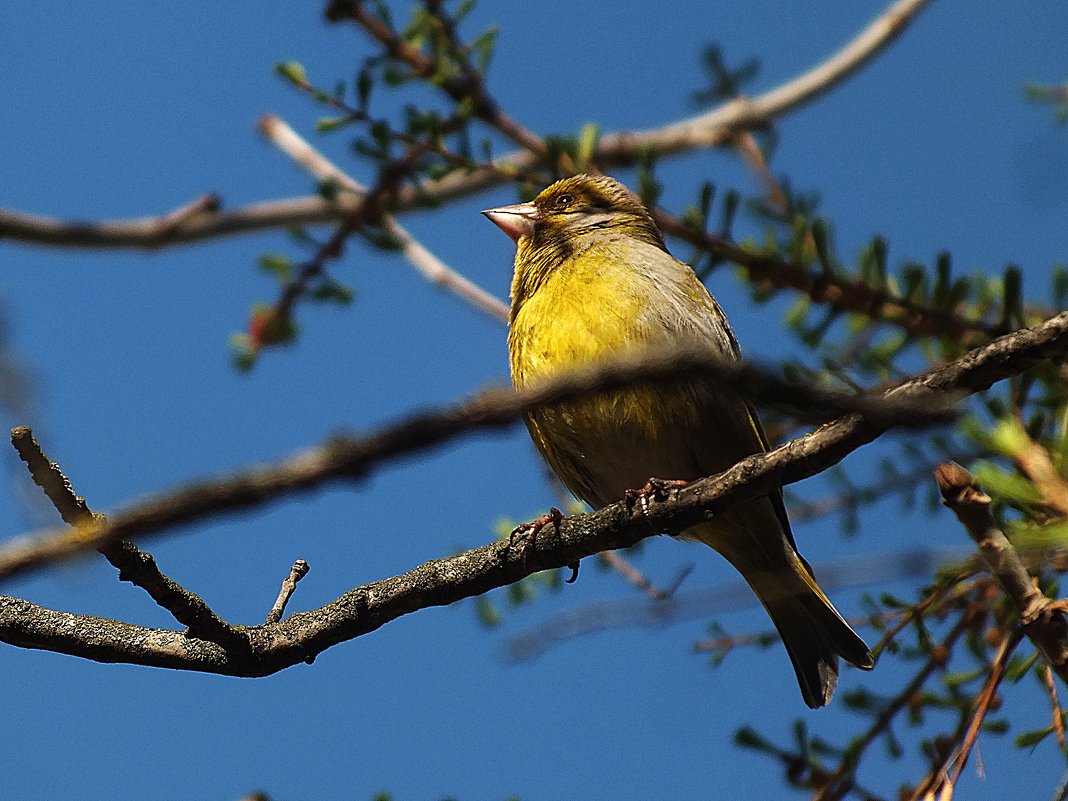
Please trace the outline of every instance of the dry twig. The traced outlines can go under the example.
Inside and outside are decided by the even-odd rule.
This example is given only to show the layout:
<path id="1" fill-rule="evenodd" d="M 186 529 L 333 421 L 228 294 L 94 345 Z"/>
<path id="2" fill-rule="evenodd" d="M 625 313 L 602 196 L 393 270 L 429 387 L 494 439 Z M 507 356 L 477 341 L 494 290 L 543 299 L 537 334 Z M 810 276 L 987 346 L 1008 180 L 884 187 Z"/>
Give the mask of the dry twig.
<path id="1" fill-rule="evenodd" d="M 935 470 L 935 476 L 946 505 L 955 513 L 978 547 L 979 553 L 991 574 L 1015 606 L 1024 632 L 1032 641 L 1062 681 L 1068 682 L 1068 624 L 1061 606 L 1041 593 L 1006 536 L 995 523 L 990 513 L 991 499 L 976 486 L 968 472 L 955 463 L 945 463 Z"/>
<path id="2" fill-rule="evenodd" d="M 114 540 L 101 545 L 98 550 L 119 572 L 119 578 L 141 588 L 180 623 L 188 627 L 188 634 L 229 647 L 240 647 L 246 642 L 198 596 L 182 587 L 160 571 L 152 555 L 139 549 L 130 541 Z M 103 516 L 93 514 L 84 499 L 76 494 L 70 482 L 57 465 L 46 456 L 29 428 L 21 425 L 11 431 L 11 442 L 26 465 L 35 483 L 40 486 L 65 522 L 75 530 L 69 536 L 76 540 L 81 532 L 105 521 Z"/>

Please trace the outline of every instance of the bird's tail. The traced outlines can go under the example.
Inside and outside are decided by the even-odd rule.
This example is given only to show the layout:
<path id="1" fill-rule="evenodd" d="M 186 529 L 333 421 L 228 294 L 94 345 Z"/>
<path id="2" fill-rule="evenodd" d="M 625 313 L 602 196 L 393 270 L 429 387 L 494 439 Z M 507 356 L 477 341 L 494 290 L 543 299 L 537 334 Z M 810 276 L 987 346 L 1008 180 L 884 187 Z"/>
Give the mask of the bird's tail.
<path id="1" fill-rule="evenodd" d="M 810 708 L 822 707 L 830 701 L 838 681 L 838 657 L 859 668 L 872 669 L 875 660 L 866 645 L 836 610 L 818 585 L 808 565 L 799 555 L 775 518 L 766 512 L 774 510 L 767 498 L 736 506 L 712 522 L 687 530 L 686 535 L 706 543 L 724 555 L 743 575 L 767 611 L 780 635 L 793 665 L 804 700 Z M 756 537 L 750 528 L 761 517 L 767 527 Z"/>

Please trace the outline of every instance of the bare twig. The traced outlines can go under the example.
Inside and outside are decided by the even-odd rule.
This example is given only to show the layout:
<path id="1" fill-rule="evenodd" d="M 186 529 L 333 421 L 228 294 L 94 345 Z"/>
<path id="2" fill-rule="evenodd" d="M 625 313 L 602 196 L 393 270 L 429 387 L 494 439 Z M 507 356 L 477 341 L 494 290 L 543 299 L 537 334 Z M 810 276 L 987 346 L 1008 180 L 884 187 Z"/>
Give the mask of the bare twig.
<path id="1" fill-rule="evenodd" d="M 683 152 L 694 148 L 722 145 L 732 131 L 762 126 L 825 93 L 854 73 L 901 34 L 930 0 L 898 0 L 887 8 L 856 37 L 834 55 L 807 72 L 755 98 L 738 98 L 708 112 L 674 124 L 645 131 L 606 134 L 599 142 L 593 158 L 603 165 L 631 163 L 643 149 L 651 149 L 662 156 Z"/>
<path id="2" fill-rule="evenodd" d="M 452 292 L 471 305 L 498 320 L 506 322 L 510 313 L 508 305 L 495 297 L 444 263 L 417 240 L 389 213 L 380 215 L 379 223 L 383 230 L 399 244 L 402 253 L 413 267 L 428 280 Z M 266 115 L 259 120 L 259 128 L 266 138 L 280 150 L 299 164 L 321 182 L 333 182 L 352 193 L 355 199 L 362 201 L 368 189 L 344 172 L 313 147 L 283 120 L 275 115 Z"/>
<path id="3" fill-rule="evenodd" d="M 878 737 L 884 733 L 897 715 L 905 709 L 916 694 L 921 690 L 932 675 L 945 667 L 955 644 L 973 623 L 970 615 L 964 613 L 940 644 L 934 647 L 921 668 L 904 688 L 888 702 L 865 733 L 852 741 L 847 756 L 843 758 L 837 769 L 826 778 L 813 797 L 813 801 L 838 801 L 846 796 L 850 790 L 853 773 L 864 752 Z"/>
<path id="4" fill-rule="evenodd" d="M 277 623 L 281 621 L 287 605 L 296 588 L 297 583 L 309 572 L 309 565 L 304 559 L 298 559 L 292 567 L 287 577 L 283 580 L 279 594 L 272 608 L 266 618 L 266 624 Z"/>
<path id="5" fill-rule="evenodd" d="M 661 588 L 627 560 L 615 551 L 606 551 L 597 555 L 599 559 L 629 582 L 636 589 L 643 593 L 652 600 L 665 600 L 671 597 L 681 581 L 690 572 L 690 568 L 686 570 L 668 588 Z"/>
<path id="6" fill-rule="evenodd" d="M 1063 751 L 1068 750 L 1068 740 L 1066 736 L 1062 711 L 1055 682 L 1054 683 L 1052 670 L 1047 663 L 1042 672 L 1043 683 L 1049 696 L 1052 714 L 1052 720 L 1051 724 L 1059 746 Z"/>
<path id="7" fill-rule="evenodd" d="M 856 616 L 847 621 L 854 628 L 867 625 L 893 625 L 885 631 L 879 642 L 871 650 L 877 657 L 889 642 L 893 641 L 900 632 L 914 620 L 922 615 L 937 601 L 943 598 L 955 582 L 938 585 L 922 600 L 908 609 L 893 609 L 872 615 Z M 765 630 L 734 635 L 727 634 L 696 641 L 691 648 L 697 653 L 726 651 L 738 646 L 760 645 L 778 640 L 778 635 L 774 630 Z M 900 562 L 903 557 L 909 562 L 918 562 L 913 554 L 890 554 L 888 562 Z M 841 583 L 826 580 L 824 571 L 817 572 L 824 588 L 841 587 Z M 893 578 L 900 578 L 904 573 L 929 574 L 931 569 L 921 570 L 896 572 Z M 856 583 L 872 584 L 872 577 L 866 573 Z M 848 568 L 838 565 L 830 569 L 836 573 Z M 931 568 L 930 559 L 925 559 L 924 567 Z M 875 581 L 885 581 L 887 577 L 881 576 Z"/>
<path id="8" fill-rule="evenodd" d="M 827 515 L 846 510 L 856 510 L 863 506 L 899 493 L 909 492 L 916 489 L 918 483 L 930 474 L 933 464 L 923 464 L 917 468 L 882 479 L 863 486 L 850 487 L 839 493 L 816 500 L 795 500 L 789 502 L 790 518 L 792 523 L 806 522 Z M 962 461 L 966 462 L 979 454 L 965 456 L 957 455 Z"/>
<path id="9" fill-rule="evenodd" d="M 995 697 L 996 691 L 1002 680 L 1009 658 L 1023 637 L 1023 631 L 1018 627 L 1006 634 L 990 667 L 986 681 L 974 701 L 971 719 L 949 763 L 931 773 L 912 795 L 912 801 L 919 801 L 943 792 L 948 788 L 951 793 L 960 776 L 978 737 L 982 725 Z"/>
<path id="10" fill-rule="evenodd" d="M 119 571 L 119 578 L 141 588 L 180 623 L 188 627 L 188 634 L 218 643 L 225 647 L 242 647 L 248 643 L 198 596 L 182 587 L 160 571 L 152 555 L 142 551 L 129 541 L 119 540 L 102 544 L 97 550 Z M 76 494 L 69 480 L 55 463 L 49 460 L 27 426 L 13 428 L 11 435 L 12 443 L 27 467 L 35 483 L 41 487 L 64 521 L 75 530 L 70 536 L 77 539 L 81 530 L 105 522 L 104 516 L 92 513 L 84 499 Z"/>
<path id="11" fill-rule="evenodd" d="M 981 556 L 991 574 L 1016 607 L 1023 631 L 1033 642 L 1062 681 L 1068 682 L 1068 625 L 1062 607 L 1041 593 L 1021 561 L 1016 551 L 992 518 L 990 512 L 991 499 L 975 485 L 970 474 L 956 463 L 944 463 L 934 473 L 946 505 L 955 513 L 978 547 Z"/>

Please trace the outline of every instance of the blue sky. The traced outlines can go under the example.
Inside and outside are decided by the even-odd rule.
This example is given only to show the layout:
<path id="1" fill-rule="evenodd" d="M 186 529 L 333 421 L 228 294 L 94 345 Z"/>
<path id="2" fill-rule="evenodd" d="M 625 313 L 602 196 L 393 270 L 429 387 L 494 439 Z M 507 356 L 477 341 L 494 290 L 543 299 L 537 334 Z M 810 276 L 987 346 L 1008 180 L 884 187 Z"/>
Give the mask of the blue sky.
<path id="1" fill-rule="evenodd" d="M 617 629 L 559 645 L 533 664 L 509 665 L 500 656 L 509 638 L 561 611 L 635 595 L 620 579 L 589 564 L 577 585 L 516 613 L 496 632 L 480 628 L 470 603 L 418 613 L 272 678 L 243 680 L 92 663 L 52 654 L 0 647 L 8 732 L 0 774 L 11 798 L 230 799 L 259 788 L 279 799 L 361 799 L 387 788 L 400 799 L 710 798 L 783 796 L 777 765 L 731 747 L 732 733 L 746 720 L 785 743 L 798 716 L 828 739 L 842 739 L 857 722 L 845 709 L 805 710 L 782 648 L 734 653 L 715 671 L 688 649 L 706 630 L 706 617 L 660 629 Z M 498 325 L 426 284 L 400 260 L 354 243 L 333 272 L 358 292 L 351 308 L 302 308 L 299 344 L 267 355 L 249 376 L 232 370 L 226 343 L 255 301 L 273 299 L 274 286 L 254 265 L 263 251 L 298 251 L 281 231 L 150 253 L 62 251 L 0 242 L 0 307 L 14 348 L 33 378 L 37 403 L 5 415 L 4 426 L 29 423 L 95 510 L 106 511 L 163 487 L 280 456 L 341 429 L 360 430 L 507 380 L 504 332 Z M 0 34 L 0 206 L 81 219 L 159 214 L 212 190 L 229 205 L 309 193 L 310 179 L 255 133 L 256 118 L 273 111 L 310 137 L 320 111 L 274 76 L 274 63 L 295 58 L 325 87 L 349 76 L 370 45 L 352 28 L 326 26 L 314 3 L 143 4 L 71 2 L 47 16 L 30 3 L 8 4 Z M 783 119 L 773 167 L 802 188 L 819 189 L 842 255 L 852 256 L 877 231 L 889 239 L 892 264 L 950 250 L 960 271 L 1023 267 L 1027 295 L 1043 298 L 1050 268 L 1068 253 L 1068 160 L 1050 112 L 1022 101 L 1023 83 L 1064 81 L 1064 4 L 1037 1 L 1014 8 L 959 2 L 935 3 L 889 52 L 833 93 Z M 292 608 L 314 608 L 354 586 L 490 540 L 499 518 L 529 519 L 556 501 L 523 430 L 454 443 L 425 458 L 383 468 L 365 482 L 185 529 L 149 545 L 162 567 L 235 623 L 261 621 L 295 557 L 312 565 Z M 619 3 L 608 20 L 601 3 L 482 3 L 467 30 L 501 24 L 489 86 L 505 107 L 535 131 L 571 133 L 593 119 L 604 129 L 656 126 L 693 113 L 703 45 L 717 40 L 733 62 L 757 55 L 764 66 L 753 90 L 772 87 L 832 53 L 882 8 L 876 2 L 787 4 Z M 402 221 L 436 254 L 500 297 L 507 293 L 513 245 L 476 212 L 515 198 L 504 188 Z M 99 559 L 88 559 L 0 588 L 48 606 L 167 627 L 169 619 Z M 833 519 L 796 527 L 801 550 L 816 564 L 917 543 L 960 546 L 966 539 L 950 516 L 906 513 L 891 501 L 866 514 L 859 536 L 843 540 Z M 1052 791 L 1064 762 L 1048 744 L 1022 755 L 997 739 L 983 738 L 984 782 L 967 770 L 969 798 L 1004 798 L 1025 770 L 1039 797 Z M 730 315 L 746 353 L 771 360 L 801 350 L 780 333 L 786 299 L 755 308 L 733 276 L 721 270 L 710 286 Z M 704 179 L 752 193 L 753 178 L 730 153 L 705 151 L 662 163 L 666 207 L 680 209 Z M 661 582 L 693 562 L 688 591 L 736 581 L 725 561 L 697 547 L 660 539 L 644 547 L 639 565 Z M 3 537 L 53 522 L 44 508 L 27 506 L 20 464 L 7 455 L 0 501 Z M 864 781 L 886 792 L 920 774 L 912 748 L 909 762 L 876 761 Z M 1044 700 L 1027 685 L 1005 691 L 1025 729 L 1045 725 Z M 371 179 L 340 134 L 313 140 L 358 178 Z M 847 670 L 842 686 L 897 687 L 907 675 L 890 663 L 869 677 Z M 751 608 L 719 618 L 734 632 L 765 628 L 761 611 Z M 846 464 L 860 480 L 871 472 L 874 457 L 858 453 Z M 846 614 L 859 611 L 857 590 L 831 593 Z M 909 594 L 911 583 L 869 588 Z M 819 498 L 819 481 L 798 491 Z"/>

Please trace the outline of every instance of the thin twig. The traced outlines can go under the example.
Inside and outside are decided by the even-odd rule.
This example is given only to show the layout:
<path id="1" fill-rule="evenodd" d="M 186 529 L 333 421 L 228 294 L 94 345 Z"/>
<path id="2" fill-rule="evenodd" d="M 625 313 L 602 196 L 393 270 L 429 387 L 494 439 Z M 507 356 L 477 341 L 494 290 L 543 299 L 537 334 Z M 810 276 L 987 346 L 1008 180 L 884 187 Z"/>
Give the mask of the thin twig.
<path id="1" fill-rule="evenodd" d="M 499 321 L 508 322 L 509 306 L 443 262 L 417 240 L 390 214 L 384 212 L 378 221 L 382 229 L 399 244 L 402 253 L 413 267 L 426 279 L 452 292 L 471 305 Z M 275 115 L 265 115 L 258 123 L 259 129 L 270 142 L 309 172 L 320 182 L 334 182 L 351 193 L 360 202 L 366 197 L 367 189 L 355 179 L 344 172 L 313 147 L 283 120 Z"/>
<path id="2" fill-rule="evenodd" d="M 683 593 L 672 592 L 668 598 L 652 603 L 630 599 L 598 602 L 559 613 L 509 639 L 505 647 L 506 658 L 512 661 L 532 661 L 556 645 L 592 633 L 614 628 L 653 628 L 754 606 L 759 602 L 745 581 L 732 581 Z M 875 556 L 860 556 L 814 566 L 816 575 L 825 590 L 897 581 L 918 576 L 929 576 L 946 562 L 967 556 L 964 552 L 917 549 Z M 920 611 L 926 610 L 929 604 L 923 603 Z M 912 615 L 906 614 L 904 621 L 912 620 Z M 938 589 L 938 598 L 945 591 Z"/>
<path id="3" fill-rule="evenodd" d="M 304 559 L 298 559 L 293 565 L 287 577 L 283 580 L 279 594 L 265 621 L 266 624 L 276 623 L 280 622 L 290 599 L 295 591 L 297 583 L 309 572 L 309 565 Z"/>
<path id="4" fill-rule="evenodd" d="M 1003 677 L 1009 658 L 1023 637 L 1023 632 L 1018 626 L 1006 634 L 992 663 L 982 689 L 974 700 L 971 719 L 958 747 L 950 762 L 932 773 L 913 793 L 912 801 L 919 801 L 942 791 L 948 787 L 952 792 L 975 745 L 982 725 L 994 699 L 996 691 Z"/>
<path id="5" fill-rule="evenodd" d="M 838 801 L 846 796 L 850 790 L 851 778 L 864 752 L 878 737 L 884 733 L 897 715 L 907 707 L 909 703 L 935 672 L 944 668 L 957 641 L 973 624 L 971 616 L 966 614 L 961 617 L 942 641 L 934 647 L 921 668 L 907 685 L 888 702 L 865 733 L 852 741 L 847 756 L 843 758 L 837 769 L 829 775 L 811 801 Z"/>
<path id="6" fill-rule="evenodd" d="M 898 634 L 916 618 L 921 616 L 955 584 L 955 580 L 948 583 L 938 585 L 923 599 L 906 610 L 894 609 L 871 615 L 856 616 L 846 621 L 853 627 L 871 625 L 892 626 L 886 630 L 877 645 L 871 649 L 877 657 L 888 643 L 894 640 Z M 768 642 L 773 642 L 779 637 L 774 630 L 765 630 L 734 635 L 726 634 L 694 642 L 691 649 L 696 653 L 717 652 L 728 651 L 738 646 L 762 645 Z M 842 585 L 824 580 L 824 571 L 819 571 L 822 585 L 826 588 Z M 970 586 L 955 594 L 956 597 L 970 589 Z M 896 555 L 890 555 L 890 561 L 894 560 Z"/>
<path id="7" fill-rule="evenodd" d="M 459 41 L 451 19 L 441 4 L 430 4 L 430 10 L 442 24 L 459 58 L 460 71 L 439 82 L 439 87 L 457 103 L 469 100 L 477 116 L 507 136 L 530 153 L 543 157 L 548 151 L 543 140 L 502 110 L 486 88 L 482 74 L 467 62 L 465 46 Z M 350 18 L 379 43 L 390 57 L 410 67 L 417 77 L 428 79 L 440 73 L 438 61 L 426 55 L 409 43 L 358 0 L 336 0 L 328 5 L 324 15 L 328 21 L 334 22 Z"/>
<path id="8" fill-rule="evenodd" d="M 1059 747 L 1064 751 L 1068 751 L 1068 742 L 1066 738 L 1063 715 L 1051 668 L 1046 664 L 1042 672 L 1043 683 L 1047 691 L 1050 701 L 1052 713 L 1052 721 L 1051 725 L 1056 737 Z"/>
<path id="9" fill-rule="evenodd" d="M 959 314 L 879 288 L 860 278 L 834 276 L 779 257 L 748 249 L 708 232 L 687 225 L 679 218 L 662 209 L 655 209 L 651 211 L 659 227 L 666 233 L 679 238 L 717 257 L 745 268 L 749 280 L 758 285 L 792 289 L 809 297 L 812 301 L 840 311 L 860 314 L 903 329 L 916 336 L 942 335 L 966 347 L 974 347 L 1006 332 L 1000 324 L 965 317 Z"/>
<path id="10" fill-rule="evenodd" d="M 189 635 L 212 641 L 225 647 L 240 648 L 247 645 L 247 641 L 223 620 L 198 596 L 182 587 L 160 571 L 152 555 L 137 548 L 131 541 L 119 540 L 102 544 L 97 550 L 119 571 L 119 578 L 141 588 L 180 623 L 188 627 Z M 80 531 L 106 522 L 104 516 L 93 514 L 83 497 L 78 496 L 58 465 L 47 457 L 29 427 L 19 426 L 11 431 L 12 444 L 27 467 L 35 483 L 40 486 L 62 518 L 74 531 L 70 536 L 76 539 Z"/>

